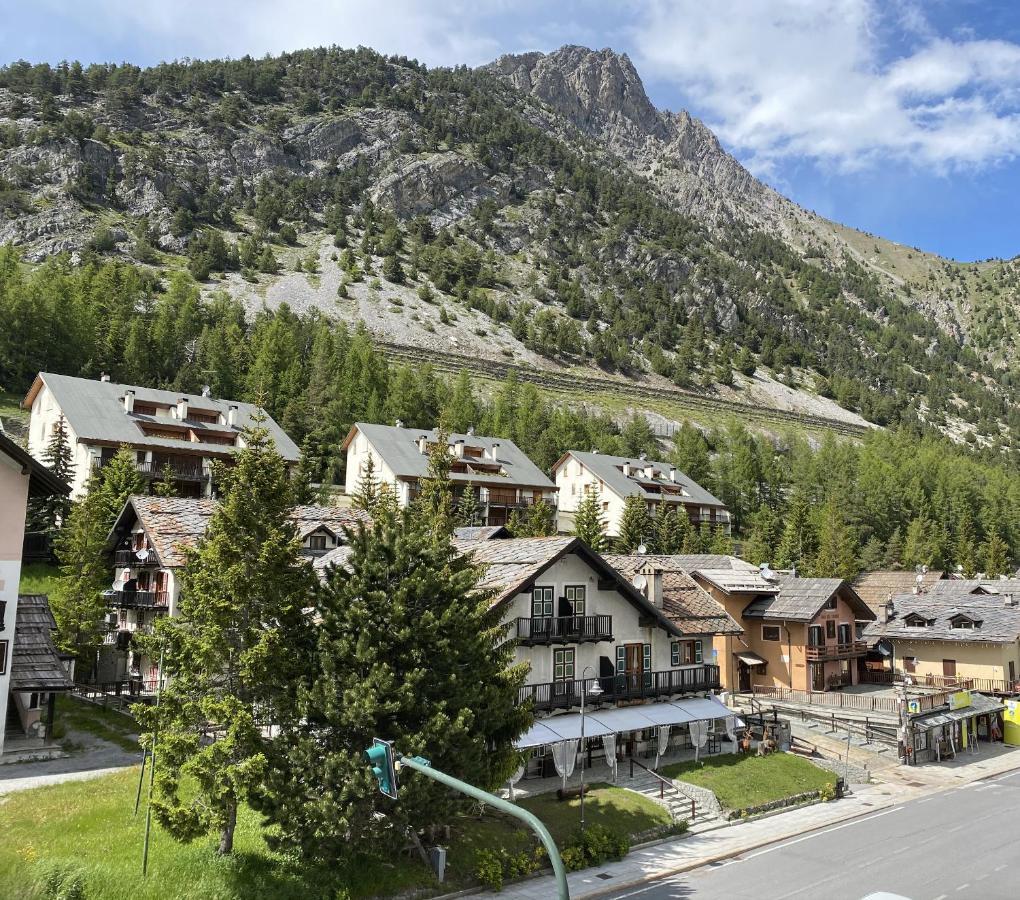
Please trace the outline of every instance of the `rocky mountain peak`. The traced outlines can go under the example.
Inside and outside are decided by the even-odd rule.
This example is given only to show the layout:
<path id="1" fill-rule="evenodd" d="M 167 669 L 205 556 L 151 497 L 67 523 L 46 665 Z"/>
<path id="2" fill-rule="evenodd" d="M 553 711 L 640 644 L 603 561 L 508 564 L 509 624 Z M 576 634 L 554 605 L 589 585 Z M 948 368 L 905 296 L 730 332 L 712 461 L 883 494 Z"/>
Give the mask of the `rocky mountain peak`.
<path id="1" fill-rule="evenodd" d="M 667 132 L 663 114 L 656 109 L 646 94 L 642 81 L 629 57 L 607 48 L 596 51 L 582 46 L 567 45 L 552 53 L 506 54 L 488 67 L 506 78 L 519 89 L 533 95 L 581 130 L 591 135 L 604 138 L 607 132 L 624 133 L 633 141 L 651 136 L 666 140 Z"/>

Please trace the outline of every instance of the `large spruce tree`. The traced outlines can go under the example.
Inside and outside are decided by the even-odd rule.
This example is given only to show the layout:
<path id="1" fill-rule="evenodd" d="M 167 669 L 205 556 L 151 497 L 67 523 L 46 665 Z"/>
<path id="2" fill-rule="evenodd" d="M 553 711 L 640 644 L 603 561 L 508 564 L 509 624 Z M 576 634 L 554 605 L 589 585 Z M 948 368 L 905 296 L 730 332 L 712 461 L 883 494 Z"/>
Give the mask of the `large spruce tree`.
<path id="1" fill-rule="evenodd" d="M 67 494 L 57 493 L 37 499 L 30 499 L 28 518 L 31 529 L 44 532 L 52 539 L 56 536 L 59 530 L 67 522 L 72 502 Z M 73 476 L 73 461 L 65 417 L 61 414 L 58 418 L 55 428 L 42 454 L 42 461 L 57 477 L 66 482 L 70 482 Z"/>
<path id="2" fill-rule="evenodd" d="M 273 841 L 316 858 L 348 858 L 364 853 L 392 852 L 403 844 L 406 828 L 421 832 L 446 823 L 464 803 L 464 797 L 410 772 L 401 778 L 399 798 L 395 803 L 381 795 L 362 754 L 375 737 L 393 741 L 398 752 L 425 756 L 439 769 L 490 791 L 502 783 L 520 762 L 512 741 L 528 727 L 531 713 L 518 702 L 518 691 L 526 676 L 526 667 L 513 664 L 513 649 L 490 595 L 477 587 L 481 572 L 446 541 L 435 541 L 433 531 L 411 510 L 377 516 L 373 526 L 347 535 L 353 552 L 342 568 L 333 569 L 319 592 L 310 681 L 299 692 L 296 714 L 273 742 L 272 760 L 255 803 L 279 829 Z"/>
<path id="3" fill-rule="evenodd" d="M 618 536 L 615 543 L 617 552 L 626 554 L 633 553 L 647 540 L 651 532 L 651 521 L 644 498 L 638 494 L 631 494 L 626 498 L 623 512 L 621 516 Z"/>
<path id="4" fill-rule="evenodd" d="M 574 535 L 579 538 L 595 551 L 599 553 L 605 552 L 607 548 L 606 529 L 606 522 L 602 515 L 600 493 L 595 486 L 585 492 L 576 509 L 574 520 Z"/>
<path id="5" fill-rule="evenodd" d="M 245 446 L 217 476 L 223 498 L 196 549 L 189 551 L 183 574 L 178 616 L 162 620 L 146 648 L 151 655 L 163 654 L 163 671 L 169 680 L 158 707 L 136 707 L 147 744 L 157 743 L 153 808 L 159 822 L 178 840 L 189 841 L 209 832 L 219 832 L 219 854 L 231 853 L 239 803 L 266 774 L 263 725 L 284 726 L 294 718 L 293 694 L 309 653 L 310 619 L 303 610 L 310 606 L 314 581 L 289 516 L 294 501 L 285 461 L 275 450 L 260 414 L 244 433 Z"/>

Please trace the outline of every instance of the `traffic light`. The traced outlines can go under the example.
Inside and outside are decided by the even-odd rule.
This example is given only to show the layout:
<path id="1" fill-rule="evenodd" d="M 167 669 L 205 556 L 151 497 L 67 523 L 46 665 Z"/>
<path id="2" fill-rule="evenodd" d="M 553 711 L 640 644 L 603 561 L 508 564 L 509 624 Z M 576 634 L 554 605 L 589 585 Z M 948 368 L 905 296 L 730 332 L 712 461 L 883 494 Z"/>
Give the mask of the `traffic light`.
<path id="1" fill-rule="evenodd" d="M 397 799 L 398 784 L 394 761 L 392 743 L 376 738 L 373 741 L 373 746 L 365 751 L 365 755 L 372 767 L 372 771 L 379 783 L 380 789 L 383 794 L 393 799 Z"/>

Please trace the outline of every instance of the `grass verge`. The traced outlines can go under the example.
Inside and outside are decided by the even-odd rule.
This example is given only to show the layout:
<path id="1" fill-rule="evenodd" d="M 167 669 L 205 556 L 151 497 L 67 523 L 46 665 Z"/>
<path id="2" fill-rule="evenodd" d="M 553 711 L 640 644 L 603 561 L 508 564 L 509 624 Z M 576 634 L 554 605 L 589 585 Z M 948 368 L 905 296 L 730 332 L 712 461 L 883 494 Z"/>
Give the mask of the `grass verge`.
<path id="1" fill-rule="evenodd" d="M 140 868 L 144 815 L 131 816 L 138 776 L 137 766 L 123 772 L 85 782 L 72 782 L 11 794 L 3 800 L 4 835 L 0 843 L 0 897 L 27 900 L 44 897 L 43 880 L 54 869 L 80 874 L 84 887 L 83 900 L 183 900 L 193 898 L 318 898 L 387 896 L 418 888 L 437 893 L 474 884 L 476 850 L 487 848 L 524 849 L 532 844 L 531 834 L 515 821 L 489 810 L 479 816 L 465 816 L 455 822 L 449 851 L 446 883 L 441 890 L 417 857 L 396 856 L 387 862 L 372 860 L 313 867 L 272 851 L 266 845 L 258 814 L 246 807 L 240 811 L 233 858 L 217 858 L 213 837 L 179 845 L 157 826 L 153 832 L 148 878 L 142 879 Z M 586 797 L 586 822 L 638 834 L 669 823 L 669 813 L 645 797 L 607 785 L 594 785 Z M 560 802 L 552 796 L 540 796 L 521 803 L 547 823 L 558 843 L 565 843 L 577 829 L 579 800 Z"/>
<path id="2" fill-rule="evenodd" d="M 754 755 L 726 754 L 711 757 L 696 763 L 692 761 L 663 766 L 661 774 L 710 789 L 715 793 L 723 807 L 731 809 L 743 809 L 768 803 L 836 784 L 836 774 L 821 769 L 804 759 L 787 753 L 776 753 L 763 757 Z"/>
<path id="3" fill-rule="evenodd" d="M 56 702 L 56 725 L 62 731 L 72 730 L 86 732 L 118 746 L 127 752 L 140 752 L 139 744 L 132 735 L 137 734 L 138 727 L 135 721 L 130 715 L 108 709 L 68 696 L 58 695 Z"/>

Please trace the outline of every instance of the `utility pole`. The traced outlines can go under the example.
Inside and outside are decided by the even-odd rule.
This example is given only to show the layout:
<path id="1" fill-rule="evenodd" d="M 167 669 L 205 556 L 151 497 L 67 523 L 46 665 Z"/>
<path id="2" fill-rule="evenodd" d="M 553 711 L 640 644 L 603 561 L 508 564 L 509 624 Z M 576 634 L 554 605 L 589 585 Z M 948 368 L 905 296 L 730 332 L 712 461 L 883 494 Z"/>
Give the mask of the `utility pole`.
<path id="1" fill-rule="evenodd" d="M 906 682 L 902 682 L 896 686 L 896 694 L 899 717 L 900 741 L 903 751 L 901 758 L 901 764 L 909 765 L 913 749 L 913 740 L 907 704 Z"/>

